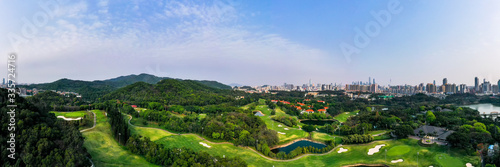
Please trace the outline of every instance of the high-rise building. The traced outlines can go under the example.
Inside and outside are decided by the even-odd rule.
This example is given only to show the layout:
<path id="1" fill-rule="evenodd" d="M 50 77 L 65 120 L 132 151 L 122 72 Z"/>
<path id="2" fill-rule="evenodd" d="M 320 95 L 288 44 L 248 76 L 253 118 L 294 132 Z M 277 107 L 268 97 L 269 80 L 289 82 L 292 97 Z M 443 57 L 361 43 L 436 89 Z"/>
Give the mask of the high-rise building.
<path id="1" fill-rule="evenodd" d="M 434 85 L 436 85 L 436 81 L 434 79 L 433 84 Z"/>
<path id="2" fill-rule="evenodd" d="M 437 92 L 436 87 L 434 84 L 430 83 L 428 83 L 426 87 L 427 92 L 430 93 L 436 93 Z"/>
<path id="3" fill-rule="evenodd" d="M 376 84 L 375 79 L 374 77 L 373 80 L 373 84 Z M 500 84 L 500 79 L 499 82 Z"/>
<path id="4" fill-rule="evenodd" d="M 3 85 L 5 85 L 5 78 L 3 78 L 2 86 Z M 499 82 L 500 84 L 500 79 Z"/>
<path id="5" fill-rule="evenodd" d="M 479 81 L 478 77 L 475 77 L 475 87 L 474 87 L 476 92 L 480 91 L 479 90 Z"/>
<path id="6" fill-rule="evenodd" d="M 371 77 L 369 77 L 369 85 L 373 84 L 371 82 Z"/>
<path id="7" fill-rule="evenodd" d="M 443 81 L 443 85 L 446 85 L 447 83 L 447 78 L 444 78 Z"/>
<path id="8" fill-rule="evenodd" d="M 497 84 L 499 89 L 499 93 L 500 91 L 500 79 Z"/>

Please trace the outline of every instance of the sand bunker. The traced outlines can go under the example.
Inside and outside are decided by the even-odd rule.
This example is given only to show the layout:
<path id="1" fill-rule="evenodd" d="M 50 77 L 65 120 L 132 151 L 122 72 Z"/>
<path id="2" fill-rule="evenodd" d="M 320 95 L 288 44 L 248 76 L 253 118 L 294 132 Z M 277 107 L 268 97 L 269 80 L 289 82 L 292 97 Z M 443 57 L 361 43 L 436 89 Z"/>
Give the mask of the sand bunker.
<path id="1" fill-rule="evenodd" d="M 475 167 L 470 163 L 466 163 L 466 167 Z"/>
<path id="2" fill-rule="evenodd" d="M 278 127 L 282 127 L 281 123 L 279 126 L 278 124 Z"/>
<path id="3" fill-rule="evenodd" d="M 288 128 L 284 128 L 284 130 L 290 130 Z"/>
<path id="4" fill-rule="evenodd" d="M 67 118 L 63 116 L 57 116 L 57 118 L 61 118 L 67 121 L 80 120 L 82 119 L 82 117 L 74 118 Z"/>
<path id="5" fill-rule="evenodd" d="M 198 144 L 200 144 L 208 148 L 212 147 L 210 146 L 205 143 L 201 142 Z"/>
<path id="6" fill-rule="evenodd" d="M 385 146 L 385 144 L 381 144 L 381 145 L 374 146 L 376 147 L 374 148 L 369 149 L 368 154 L 369 155 L 373 155 L 375 153 L 379 152 L 380 148 L 384 146 Z"/>
<path id="7" fill-rule="evenodd" d="M 340 148 L 338 152 L 338 153 L 347 152 L 348 150 L 349 149 Z"/>
<path id="8" fill-rule="evenodd" d="M 283 135 L 287 134 L 286 133 L 280 132 L 276 132 Z"/>
<path id="9" fill-rule="evenodd" d="M 403 159 L 400 159 L 396 160 L 392 160 L 391 163 L 396 163 L 403 162 Z"/>

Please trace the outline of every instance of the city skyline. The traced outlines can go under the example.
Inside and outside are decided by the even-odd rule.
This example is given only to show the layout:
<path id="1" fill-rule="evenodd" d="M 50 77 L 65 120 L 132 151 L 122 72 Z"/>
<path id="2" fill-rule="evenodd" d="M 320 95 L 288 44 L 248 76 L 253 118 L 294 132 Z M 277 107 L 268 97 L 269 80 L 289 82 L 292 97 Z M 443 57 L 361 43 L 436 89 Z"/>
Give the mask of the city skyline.
<path id="1" fill-rule="evenodd" d="M 500 12 L 496 8 L 500 3 L 496 1 L 473 2 L 469 1 L 438 2 L 430 1 L 313 1 L 255 1 L 222 0 L 201 2 L 185 1 L 132 2 L 112 1 L 43 1 L 32 3 L 0 1 L 3 25 L 1 30 L 0 49 L 3 55 L 13 52 L 18 53 L 18 81 L 22 83 L 47 83 L 63 78 L 79 80 L 102 80 L 125 75 L 147 73 L 159 76 L 185 79 L 214 80 L 227 84 L 236 83 L 244 85 L 279 85 L 283 83 L 304 84 L 311 79 L 313 83 L 329 83 L 346 84 L 358 81 L 368 82 L 369 76 L 381 85 L 413 85 L 432 83 L 435 79 L 438 85 L 443 78 L 447 78 L 449 83 L 474 85 L 474 77 L 488 80 L 494 85 L 500 77 L 499 63 L 500 43 Z M 0 60 L 0 68 L 6 69 L 6 58 Z M 6 76 L 6 71 L 1 71 L 0 75 Z"/>

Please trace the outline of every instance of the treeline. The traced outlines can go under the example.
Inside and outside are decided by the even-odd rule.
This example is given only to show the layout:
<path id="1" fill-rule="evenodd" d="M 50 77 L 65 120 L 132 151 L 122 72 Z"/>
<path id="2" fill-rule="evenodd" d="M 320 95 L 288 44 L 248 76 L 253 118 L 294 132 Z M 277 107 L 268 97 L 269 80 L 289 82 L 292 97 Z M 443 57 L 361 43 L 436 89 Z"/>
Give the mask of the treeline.
<path id="1" fill-rule="evenodd" d="M 293 117 L 289 116 L 281 115 L 283 116 L 275 116 L 271 118 L 274 120 L 280 122 L 286 125 L 287 126 L 292 127 L 297 125 L 298 124 L 298 120 Z"/>
<path id="2" fill-rule="evenodd" d="M 203 151 L 195 151 L 191 149 L 187 148 L 167 148 L 160 144 L 150 141 L 150 139 L 146 137 L 141 137 L 136 135 L 132 135 L 129 139 L 126 146 L 132 153 L 144 156 L 148 162 L 163 166 L 188 166 L 199 167 L 203 166 L 232 167 L 247 166 L 246 162 L 242 160 L 239 156 L 233 158 L 225 157 L 213 156 Z"/>
<path id="3" fill-rule="evenodd" d="M 129 111 L 124 110 L 124 106 L 129 106 L 125 104 L 117 103 L 116 101 L 110 100 L 112 101 L 107 101 L 104 105 L 104 110 L 106 111 L 111 127 L 112 134 L 117 141 L 121 144 L 125 145 L 127 140 L 130 136 L 130 130 L 128 126 L 128 120 L 126 120 L 121 113 L 122 109 L 125 113 Z"/>
<path id="4" fill-rule="evenodd" d="M 329 119 L 333 119 L 329 114 L 327 117 L 327 115 L 323 113 L 319 113 L 315 112 L 316 113 L 312 113 L 306 114 L 307 113 L 301 114 L 297 117 L 300 119 L 307 119 L 318 120 Z"/>
<path id="5" fill-rule="evenodd" d="M 23 98 L 16 95 L 16 103 L 15 113 L 9 113 L 12 108 L 8 108 L 8 92 L 4 89 L 0 89 L 0 116 L 1 126 L 5 128 L 0 131 L 0 150 L 1 148 L 0 166 L 8 167 L 11 166 L 91 166 L 90 161 L 86 158 L 90 156 L 83 146 L 84 138 L 75 126 L 66 126 L 62 120 L 58 120 L 54 115 L 49 113 L 47 109 L 40 109 Z M 8 149 L 11 145 L 6 141 L 12 141 L 15 140 L 15 154 L 11 154 L 15 159 L 8 158 L 11 153 Z M 10 122 L 11 116 L 15 118 L 15 123 L 13 131 L 8 130 Z M 16 137 L 11 138 L 11 131 Z"/>
<path id="6" fill-rule="evenodd" d="M 368 143 L 373 141 L 374 139 L 372 135 L 368 134 L 361 135 L 355 134 L 353 135 L 348 135 L 347 137 L 343 137 L 342 139 L 345 144 L 355 144 Z"/>
<path id="7" fill-rule="evenodd" d="M 71 94 L 66 96 L 58 94 L 58 93 L 50 91 L 44 91 L 46 92 L 39 93 L 33 96 L 26 98 L 29 102 L 42 110 L 47 111 L 76 111 L 81 110 L 81 105 L 89 105 L 81 99 Z"/>

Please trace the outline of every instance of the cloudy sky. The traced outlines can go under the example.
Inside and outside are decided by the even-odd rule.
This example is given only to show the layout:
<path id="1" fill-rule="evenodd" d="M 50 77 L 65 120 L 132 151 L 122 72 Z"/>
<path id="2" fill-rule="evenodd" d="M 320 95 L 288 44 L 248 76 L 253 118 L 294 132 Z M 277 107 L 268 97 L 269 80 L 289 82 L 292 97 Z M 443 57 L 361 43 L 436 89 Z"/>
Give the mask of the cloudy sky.
<path id="1" fill-rule="evenodd" d="M 417 0 L 407 1 L 383 0 L 379 1 L 335 0 L 314 1 L 296 0 L 257 0 L 253 1 L 231 0 L 201 1 L 176 0 L 158 1 L 141 0 L 125 1 L 120 0 L 100 1 L 39 0 L 29 3 L 11 0 L 0 0 L 0 51 L 5 58 L 0 58 L 0 69 L 6 69 L 7 54 L 13 52 L 18 53 L 17 68 L 19 82 L 28 83 L 51 82 L 61 78 L 85 80 L 101 80 L 124 75 L 145 73 L 175 78 L 216 80 L 226 84 L 233 83 L 252 85 L 293 83 L 298 84 L 306 83 L 311 79 L 313 83 L 350 83 L 354 81 L 367 81 L 369 77 L 375 78 L 381 84 L 410 84 L 429 83 L 435 80 L 440 84 L 445 76 L 450 83 L 465 83 L 472 86 L 475 75 L 497 83 L 500 76 L 500 1 L 489 0 L 485 1 L 452 0 L 446 1 Z M 6 76 L 7 71 L 3 70 L 0 75 Z"/>

